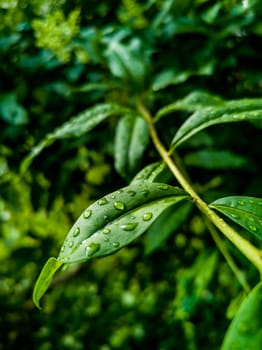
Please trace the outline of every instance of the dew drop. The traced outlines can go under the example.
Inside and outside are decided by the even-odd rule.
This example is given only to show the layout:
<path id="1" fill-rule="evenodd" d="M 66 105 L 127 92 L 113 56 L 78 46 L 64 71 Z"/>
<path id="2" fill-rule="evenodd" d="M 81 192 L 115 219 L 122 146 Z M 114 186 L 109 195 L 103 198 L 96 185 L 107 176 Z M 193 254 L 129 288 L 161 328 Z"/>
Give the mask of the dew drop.
<path id="1" fill-rule="evenodd" d="M 132 222 L 134 223 L 129 222 L 131 223 L 127 223 L 120 225 L 120 228 L 125 231 L 131 231 L 135 229 L 135 227 L 139 224 L 136 222 Z"/>
<path id="2" fill-rule="evenodd" d="M 150 212 L 146 212 L 143 216 L 143 220 L 145 221 L 149 221 L 152 217 L 154 215 Z"/>
<path id="3" fill-rule="evenodd" d="M 136 192 L 132 190 L 128 190 L 127 193 L 132 197 L 136 195 Z"/>
<path id="4" fill-rule="evenodd" d="M 239 216 L 235 214 L 231 214 L 231 217 L 234 219 L 239 219 Z"/>
<path id="5" fill-rule="evenodd" d="M 65 246 L 62 246 L 61 251 L 62 252 L 66 251 L 65 250 Z"/>
<path id="6" fill-rule="evenodd" d="M 141 174 L 140 174 L 136 176 L 136 179 L 140 180 L 144 178 L 145 177 Z"/>
<path id="7" fill-rule="evenodd" d="M 87 219 L 91 216 L 92 212 L 91 210 L 87 209 L 84 211 L 83 217 L 86 219 Z"/>
<path id="8" fill-rule="evenodd" d="M 108 219 L 108 215 L 104 215 L 103 219 L 104 217 L 104 220 L 106 220 Z"/>
<path id="9" fill-rule="evenodd" d="M 166 190 L 170 187 L 166 184 L 162 184 L 157 187 L 162 190 Z"/>
<path id="10" fill-rule="evenodd" d="M 78 227 L 74 230 L 73 235 L 73 237 L 77 237 L 80 233 L 80 228 Z"/>
<path id="11" fill-rule="evenodd" d="M 120 243 L 118 242 L 114 242 L 112 243 L 113 247 L 118 248 L 120 245 Z"/>
<path id="12" fill-rule="evenodd" d="M 249 200 L 249 202 L 250 204 L 254 204 L 254 200 Z"/>
<path id="13" fill-rule="evenodd" d="M 91 243 L 87 246 L 86 250 L 86 254 L 88 257 L 92 257 L 100 248 L 100 244 L 96 243 Z"/>
<path id="14" fill-rule="evenodd" d="M 141 192 L 146 198 L 149 194 L 149 190 L 142 190 Z"/>
<path id="15" fill-rule="evenodd" d="M 246 203 L 244 201 L 240 200 L 238 201 L 239 205 L 244 205 Z"/>
<path id="16" fill-rule="evenodd" d="M 72 248 L 74 246 L 74 242 L 72 240 L 69 244 L 69 248 Z"/>
<path id="17" fill-rule="evenodd" d="M 98 200 L 98 204 L 100 205 L 104 205 L 108 203 L 108 200 L 105 198 L 100 198 L 102 199 Z"/>
<path id="18" fill-rule="evenodd" d="M 113 199 L 117 198 L 116 197 L 115 193 L 114 195 L 113 193 L 110 197 Z"/>
<path id="19" fill-rule="evenodd" d="M 115 209 L 120 210 L 124 210 L 125 208 L 125 204 L 124 203 L 120 201 L 116 201 L 114 204 Z"/>
<path id="20" fill-rule="evenodd" d="M 253 217 L 249 217 L 249 221 L 254 222 L 255 221 Z"/>
<path id="21" fill-rule="evenodd" d="M 103 234 L 108 234 L 112 231 L 108 228 L 104 228 L 102 231 Z"/>
<path id="22" fill-rule="evenodd" d="M 249 227 L 252 231 L 256 231 L 257 230 L 256 226 L 252 225 L 249 226 Z"/>
<path id="23" fill-rule="evenodd" d="M 104 242 L 109 242 L 109 238 L 108 237 L 104 237 Z"/>

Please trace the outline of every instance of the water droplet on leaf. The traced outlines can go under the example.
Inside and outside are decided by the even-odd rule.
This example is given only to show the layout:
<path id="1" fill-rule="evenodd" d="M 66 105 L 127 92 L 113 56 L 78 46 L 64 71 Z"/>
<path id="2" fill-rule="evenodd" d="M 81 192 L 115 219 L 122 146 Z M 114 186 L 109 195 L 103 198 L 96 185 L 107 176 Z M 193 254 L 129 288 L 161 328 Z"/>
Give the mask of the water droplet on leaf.
<path id="1" fill-rule="evenodd" d="M 231 214 L 231 217 L 234 219 L 239 219 L 239 216 L 235 214 Z"/>
<path id="2" fill-rule="evenodd" d="M 98 204 L 100 205 L 104 205 L 108 203 L 108 200 L 105 198 L 100 198 L 102 199 L 98 200 Z"/>
<path id="3" fill-rule="evenodd" d="M 146 198 L 148 196 L 149 192 L 149 190 L 142 190 L 141 192 Z"/>
<path id="4" fill-rule="evenodd" d="M 125 204 L 124 203 L 120 201 L 116 201 L 114 204 L 114 207 L 118 210 L 124 210 L 125 208 Z"/>
<path id="5" fill-rule="evenodd" d="M 109 238 L 108 237 L 104 237 L 104 242 L 109 242 Z"/>
<path id="6" fill-rule="evenodd" d="M 103 234 L 108 234 L 112 231 L 108 228 L 104 228 L 102 231 Z"/>
<path id="7" fill-rule="evenodd" d="M 86 249 L 86 254 L 88 257 L 92 257 L 100 248 L 100 244 L 96 243 L 91 243 L 91 245 L 90 243 Z"/>
<path id="8" fill-rule="evenodd" d="M 164 190 L 166 190 L 170 187 L 166 184 L 162 184 L 158 186 L 158 188 Z"/>
<path id="9" fill-rule="evenodd" d="M 87 209 L 84 211 L 83 217 L 86 219 L 87 219 L 91 216 L 92 212 L 91 210 Z"/>
<path id="10" fill-rule="evenodd" d="M 132 197 L 136 195 L 136 192 L 132 190 L 128 190 L 127 193 Z"/>
<path id="11" fill-rule="evenodd" d="M 69 244 L 69 248 L 72 248 L 74 246 L 74 242 L 72 240 Z"/>
<path id="12" fill-rule="evenodd" d="M 148 221 L 152 218 L 153 214 L 150 212 L 148 212 L 143 215 L 143 219 L 144 221 Z"/>
<path id="13" fill-rule="evenodd" d="M 112 243 L 113 247 L 118 248 L 120 245 L 120 243 L 118 242 L 114 242 Z"/>
<path id="14" fill-rule="evenodd" d="M 256 231 L 257 230 L 256 226 L 252 225 L 249 226 L 249 227 L 252 231 Z"/>
<path id="15" fill-rule="evenodd" d="M 117 198 L 116 197 L 116 195 L 112 194 L 110 197 L 113 199 Z"/>
<path id="16" fill-rule="evenodd" d="M 77 237 L 80 233 L 80 228 L 78 227 L 74 230 L 73 235 L 73 237 Z"/>
<path id="17" fill-rule="evenodd" d="M 134 223 L 129 222 L 131 223 L 127 223 L 120 225 L 120 228 L 125 231 L 131 231 L 135 229 L 135 227 L 139 224 L 136 222 L 132 222 Z"/>
<path id="18" fill-rule="evenodd" d="M 242 200 L 240 200 L 238 201 L 239 205 L 244 205 L 246 203 Z"/>

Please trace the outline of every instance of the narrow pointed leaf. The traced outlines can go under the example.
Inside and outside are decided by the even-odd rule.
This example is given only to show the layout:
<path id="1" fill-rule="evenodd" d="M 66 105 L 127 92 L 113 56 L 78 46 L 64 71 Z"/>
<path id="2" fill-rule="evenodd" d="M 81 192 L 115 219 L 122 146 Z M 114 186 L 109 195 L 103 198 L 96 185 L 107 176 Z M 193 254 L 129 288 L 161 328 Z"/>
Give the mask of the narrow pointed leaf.
<path id="1" fill-rule="evenodd" d="M 239 350 L 246 349 L 253 350 L 262 349 L 262 329 L 261 325 L 262 303 L 262 282 L 260 282 L 250 293 L 241 305 L 236 315 L 230 325 L 227 331 L 222 345 L 221 350 L 233 350 L 231 349 Z"/>
<path id="2" fill-rule="evenodd" d="M 52 257 L 48 259 L 48 260 L 44 266 L 36 282 L 33 292 L 33 301 L 36 306 L 40 309 L 41 309 L 40 304 L 40 300 L 45 293 L 48 288 L 55 273 L 63 264 L 63 262 L 62 261 L 58 261 L 56 258 Z"/>
<path id="3" fill-rule="evenodd" d="M 262 99 L 242 99 L 240 100 L 234 100 L 226 102 L 218 106 L 210 107 L 203 108 L 202 110 L 197 110 L 192 116 L 187 119 L 179 129 L 175 135 L 171 143 L 171 148 L 175 148 L 190 138 L 201 130 L 213 125 L 232 122 L 249 121 L 257 121 L 262 120 Z"/>
<path id="4" fill-rule="evenodd" d="M 77 116 L 72 118 L 67 122 L 62 125 L 49 134 L 37 145 L 33 148 L 29 154 L 22 163 L 21 168 L 21 172 L 24 172 L 28 167 L 36 156 L 37 156 L 41 153 L 43 149 L 51 145 L 55 140 L 69 138 L 77 138 L 90 131 L 107 118 L 113 115 L 119 115 L 126 114 L 129 110 L 126 108 L 116 104 L 104 103 L 88 109 Z"/>
<path id="5" fill-rule="evenodd" d="M 200 109 L 202 109 L 206 107 L 223 105 L 222 104 L 225 102 L 221 98 L 215 95 L 212 95 L 204 91 L 194 91 L 182 99 L 178 100 L 177 101 L 162 108 L 158 111 L 156 115 L 155 120 L 159 120 L 162 117 L 175 111 L 181 110 L 189 112 L 194 112 Z"/>
<path id="6" fill-rule="evenodd" d="M 229 197 L 221 198 L 215 201 L 209 205 L 211 207 L 222 213 L 235 222 L 249 231 L 257 237 L 262 239 L 262 199 L 254 197 L 240 196 L 231 196 Z"/>
<path id="7" fill-rule="evenodd" d="M 128 244 L 144 232 L 165 209 L 173 204 L 189 197 L 184 191 L 178 188 L 159 183 L 139 182 L 107 195 L 94 203 L 85 210 L 75 223 L 69 232 L 59 254 L 58 260 L 67 263 L 72 263 L 85 261 L 93 257 L 98 257 L 110 254 Z"/>

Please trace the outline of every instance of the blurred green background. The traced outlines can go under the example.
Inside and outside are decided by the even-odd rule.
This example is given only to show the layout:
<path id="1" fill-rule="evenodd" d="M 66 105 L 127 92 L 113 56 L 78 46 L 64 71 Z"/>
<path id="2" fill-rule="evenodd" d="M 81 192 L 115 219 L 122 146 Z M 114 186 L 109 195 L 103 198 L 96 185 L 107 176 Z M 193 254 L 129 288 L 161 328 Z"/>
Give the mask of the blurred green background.
<path id="1" fill-rule="evenodd" d="M 58 275 L 44 300 L 43 311 L 36 310 L 31 300 L 32 290 L 39 271 L 49 256 L 57 256 L 61 245 L 70 227 L 88 204 L 105 194 L 128 184 L 128 179 L 120 176 L 114 168 L 114 133 L 117 120 L 113 118 L 103 123 L 92 133 L 75 138 L 57 141 L 37 157 L 25 173 L 20 173 L 21 162 L 34 146 L 49 133 L 73 116 L 100 102 L 116 102 L 131 106 L 137 93 L 147 93 L 147 105 L 153 111 L 194 91 L 201 91 L 227 99 L 262 96 L 262 8 L 259 0 L 222 0 L 218 1 L 198 0 L 99 1 L 0 0 L 0 350 L 22 349 L 55 350 L 172 349 L 219 349 L 226 329 L 243 296 L 241 287 L 210 237 L 198 213 L 194 210 L 175 234 L 156 244 L 156 249 L 150 248 L 151 241 L 145 235 L 130 246 L 111 256 L 74 267 Z M 181 155 L 194 181 L 207 200 L 212 200 L 224 194 L 240 194 L 258 197 L 262 195 L 261 176 L 261 146 L 259 133 L 254 125 L 249 124 L 242 128 L 240 124 L 227 127 L 219 126 L 194 138 L 181 151 Z M 128 81 L 125 76 L 125 66 L 120 71 L 112 47 L 117 40 L 125 50 L 138 57 L 137 76 Z M 168 143 L 187 114 L 177 113 L 157 126 L 162 139 Z M 251 286 L 258 280 L 257 271 L 229 244 L 229 249 Z M 223 159 L 230 158 L 222 166 L 220 157 L 211 165 L 202 148 L 210 150 L 213 156 L 225 149 L 241 156 L 241 161 L 233 163 L 238 157 L 226 152 Z M 159 159 L 153 147 L 149 145 L 143 161 L 145 165 Z"/>

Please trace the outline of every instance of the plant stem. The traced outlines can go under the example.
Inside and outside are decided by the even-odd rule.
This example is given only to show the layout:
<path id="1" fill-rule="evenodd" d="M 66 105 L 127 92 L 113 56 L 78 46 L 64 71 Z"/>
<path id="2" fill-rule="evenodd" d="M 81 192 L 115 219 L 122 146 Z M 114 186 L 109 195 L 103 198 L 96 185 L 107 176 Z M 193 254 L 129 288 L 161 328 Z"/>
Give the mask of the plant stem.
<path id="1" fill-rule="evenodd" d="M 161 142 L 156 131 L 152 117 L 148 110 L 139 99 L 137 102 L 137 108 L 148 124 L 152 140 L 156 148 L 163 160 L 167 165 L 177 180 L 183 188 L 192 198 L 199 210 L 222 232 L 243 254 L 256 267 L 262 276 L 262 255 L 261 251 L 254 246 L 248 241 L 241 236 L 229 225 L 211 209 L 208 206 L 199 196 L 171 158 L 169 153 Z"/>

